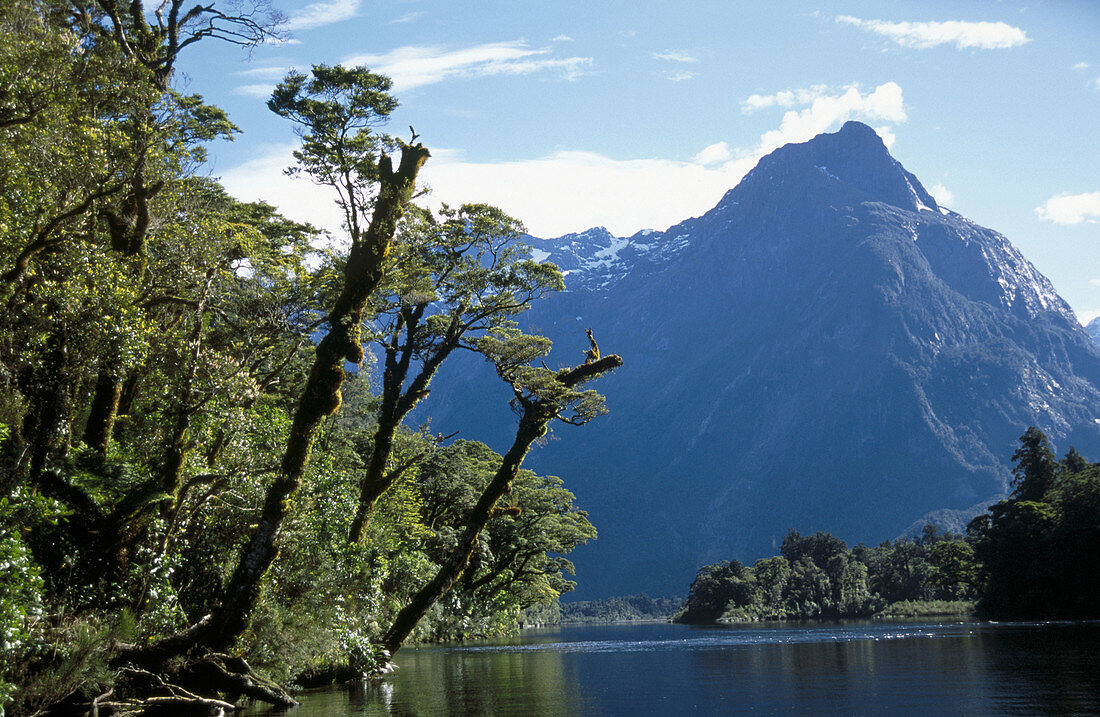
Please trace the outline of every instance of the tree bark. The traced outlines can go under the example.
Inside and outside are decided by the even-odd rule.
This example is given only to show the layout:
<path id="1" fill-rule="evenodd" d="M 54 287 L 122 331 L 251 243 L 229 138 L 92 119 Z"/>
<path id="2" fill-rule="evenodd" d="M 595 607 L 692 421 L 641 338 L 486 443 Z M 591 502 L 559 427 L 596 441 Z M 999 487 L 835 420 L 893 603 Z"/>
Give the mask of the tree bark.
<path id="1" fill-rule="evenodd" d="M 354 238 L 344 273 L 344 286 L 329 314 L 329 331 L 318 345 L 313 365 L 294 416 L 280 469 L 267 492 L 258 524 L 250 536 L 220 605 L 201 641 L 215 649 L 226 649 L 243 630 L 259 593 L 260 582 L 277 555 L 277 538 L 289 509 L 289 501 L 299 487 L 309 462 L 310 454 L 321 421 L 340 407 L 345 360 L 358 364 L 364 355 L 360 342 L 360 326 L 366 302 L 380 283 L 397 224 L 413 195 L 418 172 L 430 155 L 427 149 L 418 145 L 403 145 L 399 166 L 395 172 L 390 157 L 383 155 L 379 163 L 379 190 L 370 224 L 362 236 Z"/>
<path id="2" fill-rule="evenodd" d="M 66 332 L 61 327 L 55 327 L 55 331 L 49 338 L 39 366 L 25 368 L 19 375 L 19 387 L 26 399 L 28 407 L 22 422 L 22 434 L 27 443 L 27 456 L 29 460 L 28 480 L 33 484 L 44 471 L 50 456 L 63 442 L 65 430 L 71 418 L 72 404 L 68 379 L 69 363 Z"/>

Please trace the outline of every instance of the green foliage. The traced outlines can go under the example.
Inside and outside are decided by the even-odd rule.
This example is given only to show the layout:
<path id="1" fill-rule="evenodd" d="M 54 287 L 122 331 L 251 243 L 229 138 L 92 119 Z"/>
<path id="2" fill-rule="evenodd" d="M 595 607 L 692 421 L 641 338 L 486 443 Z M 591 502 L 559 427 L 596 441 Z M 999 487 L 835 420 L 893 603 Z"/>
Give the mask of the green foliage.
<path id="1" fill-rule="evenodd" d="M 779 556 L 759 560 L 751 567 L 743 567 L 739 562 L 721 563 L 701 568 L 677 621 L 692 623 L 763 620 L 869 617 L 890 603 L 926 604 L 938 600 L 956 600 L 973 597 L 977 570 L 972 547 L 959 536 L 938 534 L 932 525 L 927 527 L 921 540 L 906 539 L 886 542 L 874 549 L 861 545 L 849 550 L 842 540 L 825 532 L 804 536 L 793 530 L 783 539 Z"/>
<path id="2" fill-rule="evenodd" d="M 990 617 L 1021 619 L 1090 618 L 1100 616 L 1100 516 L 1100 468 L 1087 462 L 1072 448 L 1063 463 L 1056 463 L 1048 441 L 1039 429 L 1032 427 L 1021 438 L 1022 448 L 1016 452 L 1016 489 L 1009 499 L 993 505 L 987 514 L 974 520 L 968 530 L 975 540 L 975 556 L 981 564 L 980 573 L 984 586 L 978 608 L 981 613 Z"/>
<path id="3" fill-rule="evenodd" d="M 1032 426 L 1020 437 L 1021 447 L 1011 456 L 1015 464 L 1013 473 L 1014 499 L 1025 501 L 1041 500 L 1053 483 L 1058 466 L 1054 453 L 1046 436 L 1037 428 Z"/>
<path id="4" fill-rule="evenodd" d="M 12 506 L 8 498 L 0 498 L 0 572 L 5 577 L 0 582 L 0 713 L 17 686 L 6 680 L 23 659 L 25 645 L 32 634 L 32 624 L 43 615 L 42 594 L 42 582 L 36 565 L 27 546 L 20 535 Z"/>
<path id="5" fill-rule="evenodd" d="M 17 654 L 14 667 L 10 673 L 19 684 L 9 705 L 14 715 L 28 715 L 41 714 L 49 707 L 65 699 L 71 699 L 82 695 L 89 699 L 102 693 L 115 676 L 109 665 L 113 641 L 122 638 L 125 626 L 120 619 L 113 625 L 106 622 L 102 617 L 90 615 L 65 621 L 59 626 L 42 626 Z"/>
<path id="6" fill-rule="evenodd" d="M 318 248 L 319 231 L 281 216 L 270 205 L 235 201 L 216 181 L 193 174 L 209 142 L 238 132 L 224 111 L 168 87 L 177 52 L 206 36 L 248 43 L 268 35 L 260 15 L 237 15 L 220 3 L 193 7 L 179 27 L 145 12 L 143 3 L 0 2 L 0 299 L 6 308 L 0 331 L 0 699 L 16 714 L 33 714 L 65 696 L 96 695 L 114 678 L 107 665 L 117 639 L 142 645 L 177 635 L 230 602 L 229 579 L 272 491 L 327 315 L 343 291 L 344 268 L 358 261 L 385 270 L 388 281 L 334 326 L 347 329 L 353 355 L 360 329 L 392 354 L 380 373 L 403 361 L 406 370 L 373 395 L 374 366 L 368 361 L 345 387 L 343 413 L 317 424 L 314 457 L 297 490 L 282 493 L 281 554 L 267 573 L 234 649 L 284 682 L 301 672 L 350 676 L 379 669 L 387 659 L 376 642 L 413 594 L 440 569 L 503 458 L 479 443 L 445 441 L 401 424 L 450 350 L 479 348 L 483 339 L 524 398 L 549 393 L 579 421 L 605 409 L 594 392 L 554 387 L 558 373 L 519 367 L 507 358 L 543 356 L 549 342 L 519 334 L 513 320 L 538 297 L 563 287 L 558 268 L 529 260 L 522 224 L 494 207 L 476 204 L 405 213 L 391 250 L 367 235 L 392 165 L 387 153 L 399 147 L 422 161 L 428 153 L 379 132 L 395 106 L 389 79 L 359 68 L 316 66 L 309 76 L 293 73 L 277 88 L 269 106 L 302 130 L 297 169 L 337 190 L 354 251 Z M 480 535 L 468 571 L 419 627 L 414 639 L 445 639 L 512 632 L 524 611 L 557 610 L 558 597 L 573 587 L 568 552 L 597 534 L 560 479 L 522 471 Z M 372 461 L 387 480 L 360 541 L 347 540 Z"/>
<path id="7" fill-rule="evenodd" d="M 553 622 L 574 623 L 594 623 L 666 620 L 682 608 L 684 602 L 682 598 L 652 598 L 644 594 L 638 594 L 633 596 L 615 597 L 602 600 L 569 602 L 561 604 L 559 619 Z"/>
<path id="8" fill-rule="evenodd" d="M 701 568 L 678 620 L 684 622 L 867 616 L 914 617 L 967 614 L 975 604 L 978 614 L 997 619 L 1079 619 L 1100 617 L 1100 464 L 1090 464 L 1072 448 L 1059 463 L 1044 433 L 1032 426 L 1021 437 L 1021 448 L 1015 452 L 1014 491 L 1011 497 L 990 507 L 988 513 L 972 520 L 966 537 L 939 533 L 935 526 L 926 526 L 920 539 L 890 540 L 873 549 L 861 545 L 849 551 L 841 540 L 822 532 L 808 537 L 791 530 L 782 543 L 780 556 L 761 560 L 748 569 L 736 561 Z"/>
<path id="9" fill-rule="evenodd" d="M 359 239 L 377 179 L 380 156 L 397 145 L 393 139 L 377 131 L 398 104 L 389 93 L 392 83 L 388 77 L 371 73 L 364 67 L 346 68 L 341 66 L 315 65 L 309 77 L 299 72 L 290 72 L 275 89 L 268 103 L 268 108 L 298 125 L 301 137 L 301 147 L 293 152 L 299 166 L 287 171 L 291 173 L 303 171 L 317 183 L 332 187 L 337 191 L 339 204 L 344 212 L 345 226 L 355 244 Z"/>
<path id="10" fill-rule="evenodd" d="M 968 617 L 974 615 L 976 604 L 972 601 L 961 601 L 931 600 L 929 601 L 901 601 L 889 605 L 875 614 L 875 618 L 891 618 L 912 619 L 942 617 Z"/>

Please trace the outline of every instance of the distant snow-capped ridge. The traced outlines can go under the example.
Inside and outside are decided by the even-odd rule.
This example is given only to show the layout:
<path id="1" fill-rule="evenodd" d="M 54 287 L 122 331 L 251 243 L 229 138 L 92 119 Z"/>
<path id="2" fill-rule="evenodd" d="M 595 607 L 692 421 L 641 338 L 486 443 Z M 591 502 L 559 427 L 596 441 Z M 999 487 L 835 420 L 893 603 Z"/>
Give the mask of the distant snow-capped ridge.
<path id="1" fill-rule="evenodd" d="M 642 230 L 629 237 L 616 237 L 603 227 L 595 227 L 579 233 L 572 233 L 551 239 L 529 238 L 532 248 L 532 257 L 537 261 L 549 261 L 555 264 L 564 272 L 567 291 L 598 291 L 608 288 L 622 279 L 629 273 L 638 270 L 640 264 L 648 264 L 652 268 L 670 260 L 682 251 L 688 244 L 688 234 L 671 230 L 666 231 Z"/>

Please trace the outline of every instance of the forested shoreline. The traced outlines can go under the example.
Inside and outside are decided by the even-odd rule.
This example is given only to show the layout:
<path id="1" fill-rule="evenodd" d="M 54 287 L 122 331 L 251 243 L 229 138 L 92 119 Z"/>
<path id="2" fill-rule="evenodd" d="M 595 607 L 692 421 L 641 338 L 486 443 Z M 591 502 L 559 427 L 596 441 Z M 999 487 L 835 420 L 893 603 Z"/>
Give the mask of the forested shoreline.
<path id="1" fill-rule="evenodd" d="M 988 620 L 1096 619 L 1100 612 L 1100 463 L 1089 463 L 1072 447 L 1060 462 L 1043 432 L 1032 426 L 1020 437 L 1020 447 L 1014 454 L 1013 493 L 970 522 L 965 535 L 939 532 L 935 525 L 927 525 L 920 537 L 896 539 L 872 548 L 862 544 L 849 549 L 842 539 L 824 532 L 804 536 L 792 529 L 781 543 L 779 555 L 746 566 L 736 559 L 701 567 L 675 621 L 689 623 L 856 618 L 877 616 L 914 617 L 971 613 Z"/>
<path id="2" fill-rule="evenodd" d="M 222 110 L 172 88 L 175 59 L 221 40 L 248 47 L 281 36 L 279 15 L 258 4 L 116 3 L 106 0 L 12 0 L 0 9 L 0 294 L 4 313 L 0 341 L 0 704 L 8 714 L 129 714 L 167 706 L 206 714 L 246 698 L 293 705 L 288 687 L 378 673 L 405 642 L 503 634 L 516 629 L 523 611 L 548 607 L 573 586 L 567 552 L 597 534 L 560 479 L 521 469 L 525 455 L 557 423 L 580 425 L 606 411 L 601 395 L 585 386 L 623 363 L 616 354 L 601 354 L 592 330 L 576 339 L 588 350 L 581 364 L 547 368 L 548 339 L 519 332 L 514 319 L 540 297 L 564 288 L 557 266 L 531 261 L 521 222 L 492 207 L 475 203 L 429 211 L 416 204 L 419 171 L 431 154 L 415 133 L 404 140 L 383 130 L 396 104 L 389 79 L 358 67 L 320 66 L 284 77 L 267 105 L 298 128 L 301 142 L 291 171 L 327 188 L 344 215 L 344 233 L 334 236 L 281 216 L 271 205 L 239 202 L 203 173 L 204 145 L 239 132 Z M 484 356 L 511 391 L 517 432 L 501 453 L 461 437 L 462 426 L 415 426 L 405 422 L 447 359 L 465 350 Z"/>

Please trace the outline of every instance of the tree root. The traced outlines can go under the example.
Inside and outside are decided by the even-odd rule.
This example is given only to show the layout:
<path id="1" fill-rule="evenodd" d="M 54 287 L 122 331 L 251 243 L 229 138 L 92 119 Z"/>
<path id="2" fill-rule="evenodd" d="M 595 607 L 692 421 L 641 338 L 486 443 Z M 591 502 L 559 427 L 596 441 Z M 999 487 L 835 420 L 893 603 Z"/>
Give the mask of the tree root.
<path id="1" fill-rule="evenodd" d="M 243 697 L 281 707 L 291 707 L 297 704 L 284 689 L 275 683 L 260 676 L 253 671 L 244 659 L 214 652 L 209 652 L 196 661 L 190 661 L 179 677 L 183 684 L 202 686 L 205 690 L 213 690 L 226 696 L 230 701 L 235 702 Z"/>
<path id="2" fill-rule="evenodd" d="M 194 649 L 180 660 L 170 661 L 161 654 L 151 654 L 131 646 L 119 646 L 120 656 L 114 661 L 119 673 L 115 686 L 84 705 L 53 714 L 85 715 L 89 717 L 121 717 L 143 715 L 173 715 L 190 716 L 223 715 L 235 712 L 239 701 L 246 699 L 264 702 L 279 707 L 291 707 L 298 704 L 282 687 L 254 672 L 244 659 L 201 649 Z"/>

